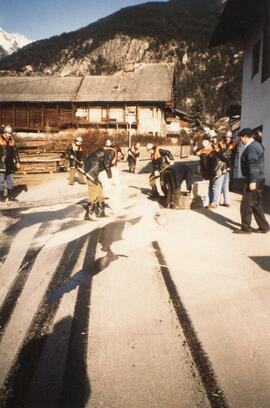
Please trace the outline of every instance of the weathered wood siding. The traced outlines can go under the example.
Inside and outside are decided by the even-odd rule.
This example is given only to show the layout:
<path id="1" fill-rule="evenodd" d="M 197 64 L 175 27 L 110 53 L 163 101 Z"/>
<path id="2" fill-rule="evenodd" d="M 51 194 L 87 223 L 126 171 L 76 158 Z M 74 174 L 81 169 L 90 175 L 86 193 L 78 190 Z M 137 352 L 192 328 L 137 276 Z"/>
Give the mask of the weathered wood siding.
<path id="1" fill-rule="evenodd" d="M 41 104 L 37 103 L 33 104 L 6 104 L 2 103 L 0 106 L 0 124 L 9 124 L 17 129 L 26 130 L 43 130 L 47 128 L 58 129 L 67 126 L 71 126 L 77 123 L 77 120 L 75 116 L 75 110 L 71 104 Z"/>

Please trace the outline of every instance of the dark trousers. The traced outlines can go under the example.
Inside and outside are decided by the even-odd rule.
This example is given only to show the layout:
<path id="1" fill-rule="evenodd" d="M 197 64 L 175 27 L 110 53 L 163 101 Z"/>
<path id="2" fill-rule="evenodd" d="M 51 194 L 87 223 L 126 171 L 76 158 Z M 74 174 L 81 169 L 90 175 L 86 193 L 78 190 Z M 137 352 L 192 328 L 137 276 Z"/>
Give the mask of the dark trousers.
<path id="1" fill-rule="evenodd" d="M 252 191 L 249 188 L 249 183 L 245 182 L 244 187 L 243 194 L 240 209 L 241 217 L 242 229 L 247 230 L 251 230 L 252 213 L 253 214 L 257 224 L 260 229 L 264 231 L 268 231 L 270 227 L 265 217 L 263 208 L 262 203 L 262 197 L 264 186 L 264 180 L 256 182 L 256 190 Z"/>

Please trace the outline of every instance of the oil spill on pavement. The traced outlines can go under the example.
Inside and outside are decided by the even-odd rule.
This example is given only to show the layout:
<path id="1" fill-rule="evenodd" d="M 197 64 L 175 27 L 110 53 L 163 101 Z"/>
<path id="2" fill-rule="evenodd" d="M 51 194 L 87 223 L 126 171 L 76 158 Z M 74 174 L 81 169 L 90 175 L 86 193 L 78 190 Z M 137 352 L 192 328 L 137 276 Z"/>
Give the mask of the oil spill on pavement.
<path id="1" fill-rule="evenodd" d="M 161 272 L 171 300 L 184 334 L 191 354 L 202 383 L 205 389 L 209 402 L 213 408 L 228 408 L 228 404 L 223 392 L 218 384 L 214 370 L 208 357 L 198 337 L 191 320 L 185 307 L 181 300 L 180 296 L 171 276 L 169 268 L 167 266 L 165 258 L 157 241 L 156 241 L 151 243 L 155 251 L 160 267 Z"/>

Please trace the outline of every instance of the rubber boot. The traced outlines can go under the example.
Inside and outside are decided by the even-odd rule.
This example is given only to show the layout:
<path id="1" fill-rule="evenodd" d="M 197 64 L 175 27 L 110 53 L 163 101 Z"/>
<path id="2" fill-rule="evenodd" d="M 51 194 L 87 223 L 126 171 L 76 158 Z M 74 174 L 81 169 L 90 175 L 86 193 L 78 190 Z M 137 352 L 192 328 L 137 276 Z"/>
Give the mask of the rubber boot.
<path id="1" fill-rule="evenodd" d="M 97 217 L 94 210 L 95 210 L 95 204 L 93 203 L 88 203 L 86 207 L 86 212 L 84 218 L 84 220 L 93 221 L 97 220 Z"/>
<path id="2" fill-rule="evenodd" d="M 105 202 L 101 202 L 96 204 L 97 212 L 98 213 L 96 213 L 98 217 L 106 217 L 105 210 Z"/>
<path id="3" fill-rule="evenodd" d="M 5 200 L 4 190 L 0 191 L 0 202 L 4 202 Z"/>
<path id="4" fill-rule="evenodd" d="M 159 197 L 159 193 L 157 188 L 156 185 L 152 185 L 152 193 L 153 197 Z"/>
<path id="5" fill-rule="evenodd" d="M 17 202 L 18 200 L 14 197 L 13 190 L 14 189 L 8 189 L 7 192 L 8 192 L 8 196 L 7 196 L 9 201 L 12 201 Z"/>

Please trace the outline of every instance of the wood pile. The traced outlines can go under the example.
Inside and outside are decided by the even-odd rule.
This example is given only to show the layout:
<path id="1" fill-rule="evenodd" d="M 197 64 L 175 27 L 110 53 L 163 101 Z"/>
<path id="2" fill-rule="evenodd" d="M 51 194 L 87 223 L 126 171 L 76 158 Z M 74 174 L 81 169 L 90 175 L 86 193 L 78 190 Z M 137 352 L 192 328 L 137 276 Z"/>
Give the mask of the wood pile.
<path id="1" fill-rule="evenodd" d="M 29 174 L 30 173 L 49 173 L 62 171 L 66 171 L 67 167 L 67 163 L 64 157 L 65 150 L 68 144 L 68 139 L 60 140 L 51 140 L 28 138 L 30 139 L 24 138 L 22 139 L 17 139 L 16 142 L 19 151 L 21 166 L 17 173 Z"/>
<path id="2" fill-rule="evenodd" d="M 18 172 L 23 174 L 30 173 L 46 173 L 57 172 L 66 170 L 66 165 L 65 161 L 58 152 L 42 153 L 38 154 L 32 153 L 32 154 L 20 152 L 21 167 Z"/>

